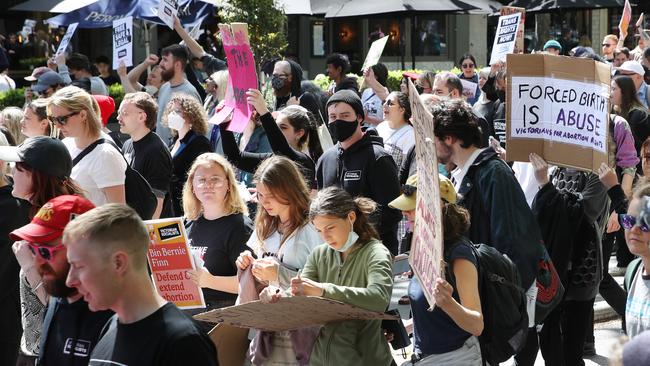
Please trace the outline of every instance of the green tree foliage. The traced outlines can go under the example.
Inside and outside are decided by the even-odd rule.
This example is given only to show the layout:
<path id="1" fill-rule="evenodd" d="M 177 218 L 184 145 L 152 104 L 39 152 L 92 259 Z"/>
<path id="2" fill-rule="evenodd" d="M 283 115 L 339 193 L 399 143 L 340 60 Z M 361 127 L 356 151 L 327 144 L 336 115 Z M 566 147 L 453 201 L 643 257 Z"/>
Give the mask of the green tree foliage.
<path id="1" fill-rule="evenodd" d="M 229 0 L 219 12 L 219 16 L 224 23 L 242 22 L 248 24 L 249 35 L 251 46 L 255 59 L 259 63 L 281 55 L 287 46 L 287 43 L 285 31 L 287 19 L 283 11 L 274 7 L 274 0 Z"/>

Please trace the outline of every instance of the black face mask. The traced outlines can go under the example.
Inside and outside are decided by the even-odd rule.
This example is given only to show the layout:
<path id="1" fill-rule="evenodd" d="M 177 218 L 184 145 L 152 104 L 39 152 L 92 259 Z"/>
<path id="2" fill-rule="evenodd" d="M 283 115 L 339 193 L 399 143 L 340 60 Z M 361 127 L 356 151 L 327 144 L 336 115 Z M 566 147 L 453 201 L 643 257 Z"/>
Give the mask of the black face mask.
<path id="1" fill-rule="evenodd" d="M 497 89 L 496 92 L 498 97 L 501 102 L 505 103 L 506 101 L 506 91 L 504 90 Z"/>
<path id="2" fill-rule="evenodd" d="M 358 125 L 358 121 L 335 120 L 329 123 L 328 126 L 331 133 L 338 141 L 344 141 L 351 137 L 357 129 Z"/>
<path id="3" fill-rule="evenodd" d="M 282 89 L 285 85 L 285 79 L 280 78 L 276 76 L 272 76 L 271 81 L 271 85 L 273 89 L 278 90 Z"/>

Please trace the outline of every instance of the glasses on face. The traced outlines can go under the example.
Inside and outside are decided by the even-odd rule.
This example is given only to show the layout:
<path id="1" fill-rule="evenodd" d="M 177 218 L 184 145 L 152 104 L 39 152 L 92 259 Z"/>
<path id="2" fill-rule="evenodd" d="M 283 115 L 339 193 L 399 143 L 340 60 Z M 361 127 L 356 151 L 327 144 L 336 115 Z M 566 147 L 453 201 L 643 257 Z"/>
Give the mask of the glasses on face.
<path id="1" fill-rule="evenodd" d="M 272 74 L 272 76 L 278 78 L 283 79 L 287 79 L 289 75 L 287 74 Z"/>
<path id="2" fill-rule="evenodd" d="M 463 69 L 468 68 L 473 68 L 476 66 L 472 63 L 468 63 L 470 64 L 462 64 L 461 66 Z"/>
<path id="3" fill-rule="evenodd" d="M 28 243 L 30 250 L 34 255 L 38 255 L 46 261 L 50 261 L 53 257 L 55 252 L 60 250 L 64 248 L 64 244 L 60 244 L 53 247 L 49 246 L 40 246 L 32 243 Z"/>
<path id="4" fill-rule="evenodd" d="M 203 177 L 195 178 L 195 184 L 197 187 L 210 186 L 218 188 L 220 188 L 224 186 L 226 182 L 226 180 L 222 178 L 217 176 L 207 178 Z"/>
<path id="5" fill-rule="evenodd" d="M 125 117 L 132 113 L 143 113 L 144 111 L 137 109 L 134 111 L 132 111 L 130 112 L 125 109 L 118 111 L 118 117 Z"/>
<path id="6" fill-rule="evenodd" d="M 61 116 L 48 116 L 48 119 L 53 123 L 63 126 L 67 124 L 69 118 L 78 114 L 79 114 L 79 111 L 75 112 L 73 112 L 67 115 Z"/>
<path id="7" fill-rule="evenodd" d="M 626 230 L 631 230 L 634 226 L 638 226 L 642 232 L 650 232 L 650 227 L 648 227 L 646 223 L 644 223 L 638 222 L 637 218 L 635 216 L 624 214 L 619 214 L 619 221 L 622 227 Z"/>
<path id="8" fill-rule="evenodd" d="M 602 46 L 607 48 L 613 46 L 613 44 L 611 44 L 603 43 Z"/>

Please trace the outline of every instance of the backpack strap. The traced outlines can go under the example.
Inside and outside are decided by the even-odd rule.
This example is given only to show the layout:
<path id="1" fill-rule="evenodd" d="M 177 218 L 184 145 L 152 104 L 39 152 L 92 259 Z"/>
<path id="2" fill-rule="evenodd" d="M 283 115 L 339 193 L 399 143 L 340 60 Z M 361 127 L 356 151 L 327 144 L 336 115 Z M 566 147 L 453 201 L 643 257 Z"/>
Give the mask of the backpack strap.
<path id="1" fill-rule="evenodd" d="M 100 138 L 87 147 L 79 154 L 73 159 L 73 166 L 77 165 L 84 157 L 94 150 L 94 148 L 100 144 L 104 143 L 106 141 L 102 138 Z"/>
<path id="2" fill-rule="evenodd" d="M 634 278 L 642 263 L 641 258 L 636 258 L 630 262 L 626 270 L 624 278 L 624 291 L 629 292 L 630 287 Z"/>

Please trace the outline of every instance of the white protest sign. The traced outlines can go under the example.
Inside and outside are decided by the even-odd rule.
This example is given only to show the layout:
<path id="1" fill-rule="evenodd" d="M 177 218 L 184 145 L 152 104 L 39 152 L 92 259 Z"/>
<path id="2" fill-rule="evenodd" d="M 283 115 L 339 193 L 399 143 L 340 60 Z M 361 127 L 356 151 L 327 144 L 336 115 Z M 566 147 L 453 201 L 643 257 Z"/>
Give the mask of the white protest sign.
<path id="1" fill-rule="evenodd" d="M 386 44 L 388 40 L 389 36 L 385 36 L 381 38 L 374 41 L 371 46 L 369 50 L 363 65 L 362 70 L 366 70 L 367 68 L 372 66 L 378 63 L 380 59 Z"/>
<path id="2" fill-rule="evenodd" d="M 55 57 L 65 52 L 69 44 L 71 39 L 73 36 L 78 25 L 78 23 L 73 23 L 69 25 L 65 34 L 61 40 L 55 54 Z"/>
<path id="3" fill-rule="evenodd" d="M 436 279 L 442 275 L 444 269 L 443 258 L 443 242 L 441 204 L 438 171 L 438 162 L 436 153 L 433 117 L 423 105 L 413 82 L 409 80 L 409 94 L 416 140 L 416 154 L 418 181 L 423 183 L 418 185 L 417 193 L 415 226 L 409 261 L 414 273 L 420 282 L 423 292 L 431 308 L 435 305 L 434 291 Z"/>
<path id="4" fill-rule="evenodd" d="M 113 21 L 113 69 L 117 70 L 121 62 L 124 62 L 125 66 L 133 66 L 132 55 L 133 49 L 132 24 L 132 16 L 126 17 Z"/>
<path id="5" fill-rule="evenodd" d="M 471 81 L 463 79 L 460 79 L 461 82 L 463 86 L 463 96 L 467 99 L 471 99 L 475 97 L 477 88 L 478 88 L 478 83 L 475 83 Z"/>
<path id="6" fill-rule="evenodd" d="M 157 12 L 158 17 L 167 25 L 168 25 L 170 29 L 174 29 L 174 18 L 177 14 L 178 2 L 177 0 L 160 0 L 159 6 Z"/>
<path id="7" fill-rule="evenodd" d="M 512 53 L 513 53 L 515 46 L 517 33 L 520 25 L 521 13 L 515 13 L 513 14 L 499 17 L 498 21 L 498 25 L 495 36 L 491 55 L 490 64 L 491 65 L 499 61 L 505 61 L 506 55 Z"/>

